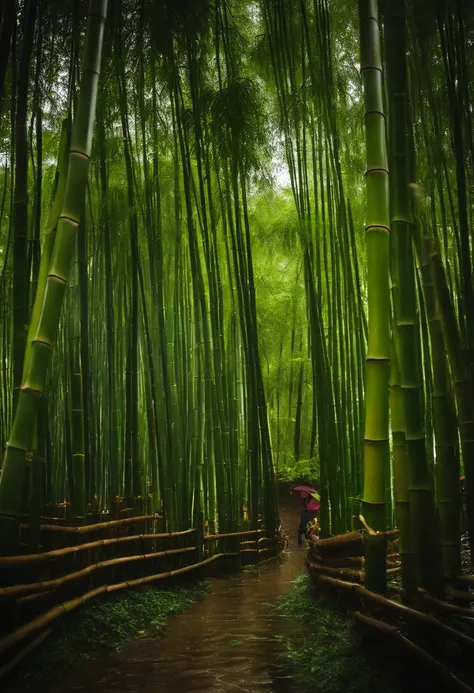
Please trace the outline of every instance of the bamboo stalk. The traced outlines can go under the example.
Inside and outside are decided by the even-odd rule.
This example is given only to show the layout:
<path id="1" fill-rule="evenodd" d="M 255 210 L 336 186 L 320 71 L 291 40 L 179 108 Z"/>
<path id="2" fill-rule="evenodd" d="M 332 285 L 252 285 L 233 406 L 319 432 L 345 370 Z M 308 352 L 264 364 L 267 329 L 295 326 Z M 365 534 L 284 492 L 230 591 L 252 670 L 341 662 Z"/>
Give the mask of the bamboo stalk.
<path id="1" fill-rule="evenodd" d="M 366 404 L 365 409 L 363 510 L 370 526 L 377 531 L 386 530 L 386 490 L 390 461 L 389 430 L 389 391 L 390 369 L 390 308 L 389 263 L 390 226 L 389 207 L 389 180 L 386 144 L 386 129 L 383 96 L 381 50 L 376 0 L 359 0 L 361 73 L 364 93 L 367 168 L 365 173 L 367 209 L 366 230 L 368 293 L 368 346 L 366 358 Z M 381 592 L 386 590 L 385 558 L 386 544 L 382 537 L 370 537 L 364 542 L 367 562 L 366 582 Z"/>
<path id="2" fill-rule="evenodd" d="M 441 596 L 444 587 L 441 545 L 436 528 L 435 501 L 429 466 L 425 427 L 425 408 L 423 387 L 422 350 L 413 246 L 413 221 L 410 208 L 409 183 L 414 182 L 414 158 L 409 150 L 411 125 L 408 121 L 405 0 L 394 0 L 387 4 L 384 20 L 390 125 L 389 134 L 391 153 L 391 223 L 394 246 L 397 291 L 396 328 L 400 382 L 405 414 L 405 442 L 410 520 L 408 527 L 415 552 L 416 583 Z M 406 585 L 407 591 L 412 592 L 414 587 Z"/>
<path id="3" fill-rule="evenodd" d="M 11 358 L 13 362 L 13 405 L 15 409 L 21 387 L 23 383 L 22 376 L 23 361 L 26 344 L 26 336 L 25 325 L 28 324 L 29 312 L 30 271 L 28 253 L 28 167 L 29 163 L 27 133 L 28 98 L 30 67 L 37 14 L 37 1 L 29 0 L 24 5 L 23 33 L 19 63 L 16 99 L 15 148 L 15 176 L 13 205 L 12 282 L 12 301 L 13 333 Z"/>
<path id="4" fill-rule="evenodd" d="M 43 302 L 43 308 L 36 335 L 33 340 L 27 375 L 22 381 L 9 438 L 6 448 L 0 480 L 0 551 L 5 555 L 15 549 L 18 539 L 18 520 L 22 504 L 23 484 L 27 469 L 27 454 L 31 447 L 33 432 L 41 397 L 44 391 L 48 368 L 58 328 L 65 291 L 69 277 L 75 249 L 76 232 L 78 227 L 86 188 L 92 143 L 93 126 L 107 6 L 107 0 L 91 2 L 84 52 L 84 69 L 76 119 L 71 142 L 67 183 L 62 213 L 59 219 Z"/>

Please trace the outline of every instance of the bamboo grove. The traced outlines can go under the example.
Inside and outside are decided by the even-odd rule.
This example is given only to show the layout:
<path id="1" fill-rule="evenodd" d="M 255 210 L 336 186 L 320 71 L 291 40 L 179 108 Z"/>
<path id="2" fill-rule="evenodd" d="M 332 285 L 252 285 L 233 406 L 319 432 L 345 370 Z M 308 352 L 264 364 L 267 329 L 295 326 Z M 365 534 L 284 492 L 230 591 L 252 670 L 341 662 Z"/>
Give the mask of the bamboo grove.
<path id="1" fill-rule="evenodd" d="M 312 0 L 123 0 L 86 3 L 7 0 L 2 7 L 0 30 L 0 445 L 5 451 L 0 486 L 0 533 L 3 553 L 18 551 L 15 528 L 21 519 L 37 529 L 45 509 L 65 503 L 69 522 L 78 525 L 111 513 L 120 499 L 137 513 L 160 512 L 169 531 L 199 526 L 226 531 L 263 522 L 272 530 L 278 523 L 274 481 L 291 469 L 320 478 L 322 531 L 335 534 L 351 528 L 360 512 L 374 530 L 399 527 L 404 586 L 409 597 L 419 586 L 440 595 L 444 575 L 461 571 L 461 476 L 466 476 L 468 535 L 474 539 L 474 401 L 473 180 L 474 148 L 472 107 L 474 12 L 467 0 L 424 2 L 402 0 Z M 384 590 L 383 543 L 367 546 L 371 587 Z M 32 549 L 39 533 L 30 531 Z"/>

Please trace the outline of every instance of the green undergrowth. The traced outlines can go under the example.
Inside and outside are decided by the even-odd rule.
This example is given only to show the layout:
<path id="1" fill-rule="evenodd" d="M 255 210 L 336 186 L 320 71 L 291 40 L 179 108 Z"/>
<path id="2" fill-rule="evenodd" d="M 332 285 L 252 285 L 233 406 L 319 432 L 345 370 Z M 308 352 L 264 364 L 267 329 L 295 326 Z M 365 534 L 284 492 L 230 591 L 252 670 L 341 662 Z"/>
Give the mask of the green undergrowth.
<path id="1" fill-rule="evenodd" d="M 320 475 L 320 467 L 319 458 L 316 456 L 309 459 L 303 459 L 295 460 L 293 456 L 288 454 L 282 462 L 280 463 L 276 472 L 277 481 L 285 483 L 289 482 L 296 483 L 300 483 L 304 484 L 318 482 Z"/>
<path id="2" fill-rule="evenodd" d="M 83 608 L 71 614 L 64 620 L 40 649 L 35 652 L 10 683 L 16 691 L 26 691 L 37 684 L 47 684 L 60 679 L 78 660 L 97 659 L 118 651 L 136 637 L 158 637 L 165 628 L 167 619 L 172 614 L 181 613 L 213 590 L 210 580 L 201 582 L 159 588 L 151 586 L 137 590 L 132 590 L 86 604 Z"/>
<path id="3" fill-rule="evenodd" d="M 286 640 L 286 655 L 290 662 L 294 671 L 295 678 L 307 693 L 401 693 L 405 688 L 394 680 L 394 671 L 384 662 L 378 666 L 374 659 L 361 650 L 350 640 L 348 618 L 343 614 L 339 613 L 323 603 L 317 601 L 312 594 L 310 577 L 304 572 L 294 581 L 291 590 L 277 601 L 277 611 L 283 615 L 301 622 L 302 627 Z"/>

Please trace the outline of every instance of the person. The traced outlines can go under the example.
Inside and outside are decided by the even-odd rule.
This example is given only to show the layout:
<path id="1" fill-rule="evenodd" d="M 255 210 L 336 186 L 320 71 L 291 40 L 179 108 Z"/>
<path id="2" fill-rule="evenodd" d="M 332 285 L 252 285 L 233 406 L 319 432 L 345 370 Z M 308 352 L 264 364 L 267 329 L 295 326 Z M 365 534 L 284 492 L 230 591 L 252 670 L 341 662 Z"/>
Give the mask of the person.
<path id="1" fill-rule="evenodd" d="M 315 518 L 317 513 L 313 510 L 309 510 L 307 506 L 308 504 L 308 499 L 304 497 L 303 502 L 303 509 L 300 518 L 300 523 L 298 529 L 298 546 L 302 546 L 303 541 L 303 537 L 306 533 L 308 524 L 312 523 Z"/>
<path id="2" fill-rule="evenodd" d="M 320 528 L 317 516 L 316 515 L 310 525 L 309 530 L 309 535 L 319 535 L 320 529 Z"/>

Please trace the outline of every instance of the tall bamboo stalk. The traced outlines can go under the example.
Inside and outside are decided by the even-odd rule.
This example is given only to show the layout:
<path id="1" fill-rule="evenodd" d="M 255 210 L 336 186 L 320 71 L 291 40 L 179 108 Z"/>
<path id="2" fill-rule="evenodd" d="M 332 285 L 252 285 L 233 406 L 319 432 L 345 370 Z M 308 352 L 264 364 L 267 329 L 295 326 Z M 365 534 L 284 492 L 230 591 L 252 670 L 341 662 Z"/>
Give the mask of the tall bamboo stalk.
<path id="1" fill-rule="evenodd" d="M 375 530 L 384 530 L 386 521 L 385 492 L 389 467 L 389 412 L 390 336 L 389 242 L 390 235 L 389 220 L 389 188 L 385 117 L 384 113 L 379 29 L 376 0 L 359 0 L 361 67 L 364 91 L 367 162 L 366 179 L 367 211 L 366 227 L 367 241 L 368 313 L 368 346 L 366 362 L 366 378 L 363 511 L 368 524 Z M 367 561 L 366 582 L 368 588 L 382 593 L 386 588 L 385 543 L 377 538 L 368 541 L 366 556 Z"/>
<path id="2" fill-rule="evenodd" d="M 434 496 L 429 468 L 425 432 L 423 382 L 419 320 L 417 310 L 417 300 L 413 246 L 412 223 L 409 206 L 407 132 L 407 93 L 405 25 L 405 13 L 404 0 L 394 0 L 386 9 L 384 16 L 387 70 L 389 90 L 390 133 L 392 170 L 391 205 L 392 232 L 395 240 L 397 295 L 397 346 L 405 415 L 405 446 L 407 458 L 408 490 L 418 583 L 424 588 L 439 594 L 444 590 L 439 538 L 436 531 Z"/>
<path id="3" fill-rule="evenodd" d="M 44 390 L 46 375 L 58 326 L 63 299 L 75 249 L 75 241 L 81 208 L 86 188 L 92 141 L 93 126 L 104 29 L 107 7 L 107 0 L 90 4 L 84 56 L 83 74 L 76 121 L 74 126 L 69 155 L 69 167 L 63 208 L 59 221 L 50 265 L 47 278 L 42 311 L 35 336 L 32 343 L 30 360 L 25 380 L 23 379 L 9 440 L 6 448 L 0 484 L 0 550 L 4 553 L 16 550 L 17 524 L 21 506 L 26 467 L 26 456 L 31 444 L 31 437 L 41 394 Z"/>

